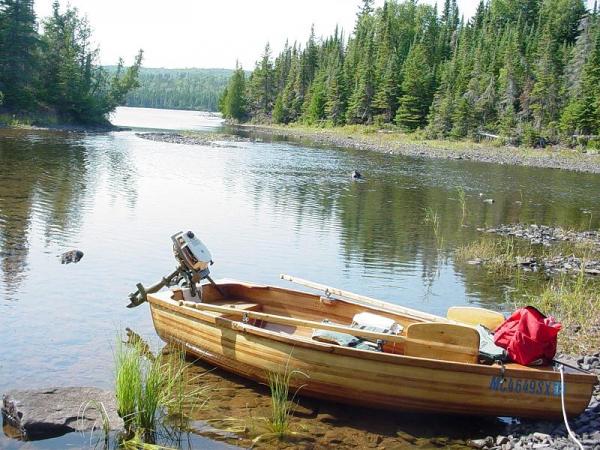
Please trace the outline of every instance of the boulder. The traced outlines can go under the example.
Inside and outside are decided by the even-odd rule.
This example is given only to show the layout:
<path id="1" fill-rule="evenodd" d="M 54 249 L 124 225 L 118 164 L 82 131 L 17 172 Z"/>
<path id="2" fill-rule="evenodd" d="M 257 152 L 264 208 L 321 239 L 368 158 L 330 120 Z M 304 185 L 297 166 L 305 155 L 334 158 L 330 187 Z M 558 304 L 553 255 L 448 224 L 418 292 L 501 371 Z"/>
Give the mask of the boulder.
<path id="1" fill-rule="evenodd" d="M 103 422 L 100 403 L 104 407 L 108 420 L 108 424 L 111 430 L 123 429 L 123 422 L 117 412 L 115 397 L 112 392 L 91 387 L 69 387 L 65 388 L 54 388 L 31 390 L 14 390 L 3 394 L 2 413 L 4 421 L 13 427 L 19 430 L 23 439 L 36 440 L 57 437 L 73 431 L 89 431 L 95 429 L 103 429 Z"/>
<path id="2" fill-rule="evenodd" d="M 71 250 L 66 252 L 61 255 L 61 263 L 64 264 L 76 263 L 80 261 L 84 255 L 84 253 L 80 250 L 74 249 L 76 250 Z"/>

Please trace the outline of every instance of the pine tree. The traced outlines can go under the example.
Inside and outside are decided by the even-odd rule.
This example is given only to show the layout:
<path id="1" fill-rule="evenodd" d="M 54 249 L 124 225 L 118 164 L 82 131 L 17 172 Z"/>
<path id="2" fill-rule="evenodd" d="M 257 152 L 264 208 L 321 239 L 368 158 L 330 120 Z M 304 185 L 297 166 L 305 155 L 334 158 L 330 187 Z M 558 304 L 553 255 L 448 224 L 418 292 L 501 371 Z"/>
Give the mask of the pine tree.
<path id="1" fill-rule="evenodd" d="M 4 96 L 4 103 L 7 108 L 14 110 L 32 109 L 36 106 L 35 93 L 36 55 L 38 48 L 38 38 L 36 22 L 33 5 L 33 0 L 0 0 L 0 90 Z"/>
<path id="2" fill-rule="evenodd" d="M 273 65 L 271 59 L 271 52 L 269 43 L 267 43 L 264 50 L 262 58 L 257 64 L 255 69 L 251 75 L 248 84 L 248 105 L 251 115 L 261 121 L 269 120 L 272 111 L 276 93 L 275 90 L 275 83 Z"/>
<path id="3" fill-rule="evenodd" d="M 238 121 L 242 121 L 246 119 L 247 109 L 245 73 L 240 65 L 236 61 L 236 68 L 232 76 L 226 89 L 226 94 L 222 102 L 222 107 L 221 111 L 224 117 L 228 119 L 232 119 Z"/>
<path id="4" fill-rule="evenodd" d="M 348 123 L 371 123 L 373 118 L 372 102 L 375 94 L 375 77 L 373 59 L 374 61 L 374 49 L 373 36 L 372 32 L 365 36 L 365 47 L 356 72 L 355 83 L 352 93 L 348 101 L 348 106 L 346 114 L 346 119 Z"/>
<path id="5" fill-rule="evenodd" d="M 426 124 L 426 120 L 431 102 L 433 77 L 432 70 L 429 65 L 427 52 L 422 43 L 415 43 L 410 52 L 404 65 L 403 70 L 402 95 L 399 100 L 399 106 L 395 118 L 396 123 L 401 127 L 407 130 L 412 130 L 422 127 Z"/>
<path id="6" fill-rule="evenodd" d="M 572 133 L 596 135 L 600 134 L 600 31 L 596 31 L 595 41 L 588 60 L 584 66 L 581 80 L 580 95 L 571 99 L 571 101 L 563 113 L 561 120 L 561 124 L 564 131 L 571 135 Z"/>

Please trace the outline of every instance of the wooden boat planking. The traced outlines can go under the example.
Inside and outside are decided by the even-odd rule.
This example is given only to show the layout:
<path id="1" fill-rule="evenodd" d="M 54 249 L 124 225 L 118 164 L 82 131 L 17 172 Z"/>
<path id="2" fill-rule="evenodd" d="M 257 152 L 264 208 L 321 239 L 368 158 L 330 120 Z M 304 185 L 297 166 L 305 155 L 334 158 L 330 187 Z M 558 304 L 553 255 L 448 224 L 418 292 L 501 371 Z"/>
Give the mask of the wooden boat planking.
<path id="1" fill-rule="evenodd" d="M 267 371 L 277 371 L 288 365 L 309 375 L 310 379 L 292 379 L 292 389 L 304 385 L 301 394 L 341 402 L 385 409 L 445 413 L 503 415 L 539 418 L 557 418 L 561 416 L 560 395 L 560 374 L 549 368 L 533 368 L 512 364 L 506 364 L 503 384 L 501 367 L 448 361 L 355 349 L 317 342 L 311 339 L 312 328 L 250 321 L 246 324 L 239 320 L 238 310 L 234 315 L 181 306 L 168 290 L 148 296 L 155 328 L 163 340 L 183 345 L 188 352 L 227 370 L 260 382 L 265 382 Z M 356 313 L 366 311 L 392 318 L 405 327 L 419 322 L 416 318 L 393 314 L 380 308 L 357 305 L 339 300 L 332 303 L 321 302 L 318 295 L 280 288 L 239 283 L 219 284 L 227 298 L 223 298 L 212 286 L 204 286 L 203 299 L 207 304 L 232 305 L 250 310 L 260 310 L 268 314 L 319 322 L 323 317 L 337 323 L 349 323 Z M 596 378 L 587 374 L 565 373 L 566 410 L 569 415 L 579 415 L 588 404 Z M 184 289 L 184 302 L 193 300 Z"/>

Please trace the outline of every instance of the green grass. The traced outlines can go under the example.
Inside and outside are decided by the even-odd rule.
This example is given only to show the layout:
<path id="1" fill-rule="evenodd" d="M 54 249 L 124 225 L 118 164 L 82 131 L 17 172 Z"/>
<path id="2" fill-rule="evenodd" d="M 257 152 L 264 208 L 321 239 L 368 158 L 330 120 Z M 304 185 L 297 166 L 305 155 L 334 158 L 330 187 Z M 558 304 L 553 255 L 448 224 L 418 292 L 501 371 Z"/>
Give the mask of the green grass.
<path id="1" fill-rule="evenodd" d="M 139 391 L 142 386 L 142 359 L 140 345 L 125 345 L 119 335 L 114 356 L 115 362 L 115 393 L 118 413 L 128 425 L 134 421 L 136 416 Z"/>
<path id="2" fill-rule="evenodd" d="M 188 377 L 189 364 L 185 361 L 185 354 L 180 348 L 156 356 L 149 354 L 143 343 L 139 340 L 125 345 L 119 337 L 115 353 L 115 392 L 119 414 L 124 420 L 128 429 L 139 431 L 146 434 L 155 432 L 158 426 L 158 417 L 177 417 L 183 420 L 186 412 L 202 406 L 206 401 L 208 387 L 197 382 L 199 377 Z"/>
<path id="3" fill-rule="evenodd" d="M 268 372 L 268 382 L 271 393 L 271 403 L 272 413 L 269 422 L 269 427 L 272 433 L 276 435 L 279 439 L 283 438 L 289 430 L 290 422 L 293 412 L 293 402 L 289 401 L 289 389 L 291 379 L 294 373 L 293 371 L 286 370 L 282 372 Z"/>
<path id="4" fill-rule="evenodd" d="M 452 138 L 442 139 L 429 139 L 423 130 L 418 130 L 412 133 L 407 133 L 402 131 L 394 125 L 387 124 L 382 127 L 375 125 L 355 125 L 333 126 L 325 122 L 317 125 L 295 124 L 284 125 L 278 124 L 256 124 L 259 128 L 307 138 L 323 136 L 346 138 L 352 138 L 356 143 L 373 144 L 389 149 L 401 149 L 408 146 L 426 149 L 436 149 L 438 153 L 450 155 L 457 151 L 467 154 L 470 152 L 501 153 L 509 152 L 525 159 L 552 158 L 558 157 L 575 160 L 583 158 L 582 153 L 564 146 L 556 146 L 543 149 L 522 146 L 516 147 L 506 147 L 500 140 L 476 142 L 468 139 L 457 140 Z"/>
<path id="5" fill-rule="evenodd" d="M 518 255 L 513 238 L 507 239 L 483 237 L 476 241 L 465 245 L 456 249 L 455 254 L 455 259 L 460 262 L 465 262 L 478 259 L 482 260 L 488 270 L 505 273 L 510 272 L 516 268 L 516 259 Z"/>
<path id="6" fill-rule="evenodd" d="M 271 406 L 269 416 L 254 417 L 250 412 L 247 419 L 229 418 L 213 420 L 212 423 L 225 425 L 225 430 L 234 433 L 245 433 L 251 437 L 253 446 L 262 441 L 276 440 L 281 441 L 303 437 L 305 433 L 295 430 L 292 421 L 296 406 L 295 399 L 298 393 L 305 385 L 300 385 L 291 395 L 290 388 L 293 378 L 299 375 L 309 379 L 308 375 L 298 370 L 291 370 L 288 363 L 280 370 L 267 372 L 266 377 L 271 395 Z"/>
<path id="7" fill-rule="evenodd" d="M 482 260 L 488 269 L 497 272 L 509 273 L 517 268 L 517 259 L 528 257 L 535 257 L 540 261 L 544 259 L 550 259 L 567 256 L 573 256 L 582 260 L 587 260 L 600 258 L 600 248 L 594 243 L 590 241 L 582 242 L 573 242 L 567 241 L 549 246 L 535 246 L 526 241 L 519 242 L 514 238 L 510 237 L 484 236 L 477 240 L 456 249 L 455 254 L 456 261 L 463 262 L 478 259 Z"/>

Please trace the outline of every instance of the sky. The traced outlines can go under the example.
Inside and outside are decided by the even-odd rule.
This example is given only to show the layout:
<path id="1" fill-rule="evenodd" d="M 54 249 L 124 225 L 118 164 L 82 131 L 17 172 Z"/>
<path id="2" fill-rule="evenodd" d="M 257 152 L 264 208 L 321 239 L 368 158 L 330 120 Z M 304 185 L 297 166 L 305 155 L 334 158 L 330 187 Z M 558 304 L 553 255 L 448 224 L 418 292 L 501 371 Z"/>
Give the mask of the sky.
<path id="1" fill-rule="evenodd" d="M 129 65 L 140 48 L 144 50 L 144 67 L 184 68 L 188 67 L 211 68 L 234 68 L 237 59 L 247 69 L 252 69 L 267 42 L 271 43 L 273 57 L 283 48 L 286 38 L 292 43 L 297 41 L 303 44 L 307 39 L 310 32 L 310 26 L 314 23 L 317 36 L 326 36 L 332 33 L 337 24 L 349 34 L 353 28 L 360 0 L 142 0 L 69 0 L 71 5 L 87 16 L 93 30 L 94 41 L 100 48 L 100 63 L 104 65 L 115 64 L 121 56 Z M 35 0 L 35 9 L 39 20 L 50 15 L 53 0 Z M 475 11 L 479 0 L 457 0 L 461 13 L 468 19 Z M 384 0 L 375 0 L 375 6 L 381 6 Z M 437 0 L 420 0 L 432 4 Z"/>

